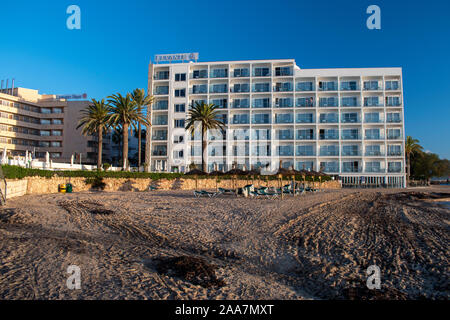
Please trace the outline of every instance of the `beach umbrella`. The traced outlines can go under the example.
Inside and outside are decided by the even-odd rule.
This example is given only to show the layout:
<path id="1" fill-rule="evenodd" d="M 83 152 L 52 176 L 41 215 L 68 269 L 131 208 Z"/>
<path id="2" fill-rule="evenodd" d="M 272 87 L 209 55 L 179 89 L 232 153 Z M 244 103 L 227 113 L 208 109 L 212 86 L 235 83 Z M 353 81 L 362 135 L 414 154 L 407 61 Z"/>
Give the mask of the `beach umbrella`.
<path id="1" fill-rule="evenodd" d="M 50 156 L 48 150 L 46 153 L 46 158 L 45 156 L 46 162 L 48 165 L 50 161 Z"/>
<path id="2" fill-rule="evenodd" d="M 216 183 L 216 193 L 218 189 L 218 176 L 223 176 L 224 174 L 224 172 L 216 170 L 211 172 L 207 175 L 214 177 L 215 177 Z"/>
<path id="3" fill-rule="evenodd" d="M 73 166 L 74 162 L 74 156 L 72 153 L 70 162 L 71 168 Z"/>
<path id="4" fill-rule="evenodd" d="M 197 169 L 194 169 L 190 171 L 184 174 L 187 175 L 193 175 L 195 178 L 195 185 L 196 191 L 198 188 L 198 176 L 200 175 L 202 176 L 207 175 L 209 174 L 201 170 Z"/>

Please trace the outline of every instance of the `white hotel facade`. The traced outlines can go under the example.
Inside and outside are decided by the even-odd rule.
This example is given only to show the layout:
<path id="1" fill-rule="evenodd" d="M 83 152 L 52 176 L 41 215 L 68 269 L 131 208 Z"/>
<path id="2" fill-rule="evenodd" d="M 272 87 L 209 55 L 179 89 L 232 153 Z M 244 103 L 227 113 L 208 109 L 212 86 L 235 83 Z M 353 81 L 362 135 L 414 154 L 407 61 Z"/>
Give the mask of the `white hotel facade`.
<path id="1" fill-rule="evenodd" d="M 354 184 L 365 183 L 405 187 L 404 118 L 402 68 L 300 69 L 293 59 L 278 60 L 223 61 L 215 62 L 188 62 L 164 64 L 149 64 L 149 93 L 156 97 L 151 109 L 152 136 L 151 145 L 151 169 L 157 171 L 188 171 L 191 163 L 201 164 L 201 135 L 198 129 L 193 136 L 185 128 L 189 107 L 196 102 L 214 103 L 220 107 L 220 118 L 226 125 L 226 132 L 208 132 L 207 170 L 229 170 L 234 165 L 240 168 L 265 167 L 275 171 L 281 162 L 283 167 L 320 171 L 333 175 L 339 175 L 344 183 Z"/>

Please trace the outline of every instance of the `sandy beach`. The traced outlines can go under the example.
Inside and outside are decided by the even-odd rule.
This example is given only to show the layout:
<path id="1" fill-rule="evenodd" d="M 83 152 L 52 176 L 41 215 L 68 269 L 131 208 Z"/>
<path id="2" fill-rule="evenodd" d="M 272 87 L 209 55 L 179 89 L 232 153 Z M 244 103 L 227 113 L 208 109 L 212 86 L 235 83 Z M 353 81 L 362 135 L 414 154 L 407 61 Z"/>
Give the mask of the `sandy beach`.
<path id="1" fill-rule="evenodd" d="M 68 194 L 30 195 L 9 200 L 0 210 L 0 299 L 422 299 L 450 299 L 449 265 L 450 211 L 443 199 L 450 198 L 450 187 L 434 187 L 403 190 L 329 190 L 297 197 L 287 196 L 284 200 L 250 199 L 232 196 L 222 196 L 215 198 L 194 198 L 192 191 L 114 192 L 87 192 Z M 381 269 L 381 290 L 368 290 L 366 286 L 366 268 L 374 263 Z M 71 290 L 66 287 L 68 265 L 78 265 L 81 271 L 81 290 Z"/>

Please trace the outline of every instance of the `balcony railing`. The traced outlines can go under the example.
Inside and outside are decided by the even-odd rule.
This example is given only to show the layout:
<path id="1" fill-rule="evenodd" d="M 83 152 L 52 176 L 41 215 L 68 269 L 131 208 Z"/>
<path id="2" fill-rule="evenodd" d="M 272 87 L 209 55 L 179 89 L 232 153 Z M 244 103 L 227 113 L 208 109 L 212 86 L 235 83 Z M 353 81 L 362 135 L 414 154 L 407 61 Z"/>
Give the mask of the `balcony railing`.
<path id="1" fill-rule="evenodd" d="M 326 151 L 320 150 L 320 156 L 339 156 L 339 152 L 337 151 Z"/>
<path id="2" fill-rule="evenodd" d="M 343 167 L 342 170 L 342 172 L 347 173 L 358 173 L 362 172 L 362 168 L 349 168 Z"/>
<path id="3" fill-rule="evenodd" d="M 319 137 L 320 140 L 338 140 L 339 138 L 340 137 L 336 134 L 320 134 Z"/>
<path id="4" fill-rule="evenodd" d="M 362 154 L 358 151 L 342 151 L 341 155 L 344 156 L 359 156 Z"/>
<path id="5" fill-rule="evenodd" d="M 388 151 L 388 156 L 402 156 L 402 152 L 400 151 Z"/>
<path id="6" fill-rule="evenodd" d="M 380 151 L 366 151 L 365 154 L 365 156 L 384 156 L 384 153 Z"/>
<path id="7" fill-rule="evenodd" d="M 166 151 L 162 150 L 154 150 L 152 153 L 153 156 L 167 156 L 167 151 L 165 150 Z"/>
<path id="8" fill-rule="evenodd" d="M 385 171 L 385 169 L 383 168 L 365 168 L 364 172 L 365 171 L 367 173 L 384 173 Z"/>
<path id="9" fill-rule="evenodd" d="M 369 140 L 382 140 L 385 138 L 381 135 L 366 135 L 364 139 Z"/>
<path id="10" fill-rule="evenodd" d="M 399 167 L 390 168 L 389 166 L 388 171 L 390 173 L 400 173 L 402 172 L 402 168 L 401 167 L 397 168 Z"/>

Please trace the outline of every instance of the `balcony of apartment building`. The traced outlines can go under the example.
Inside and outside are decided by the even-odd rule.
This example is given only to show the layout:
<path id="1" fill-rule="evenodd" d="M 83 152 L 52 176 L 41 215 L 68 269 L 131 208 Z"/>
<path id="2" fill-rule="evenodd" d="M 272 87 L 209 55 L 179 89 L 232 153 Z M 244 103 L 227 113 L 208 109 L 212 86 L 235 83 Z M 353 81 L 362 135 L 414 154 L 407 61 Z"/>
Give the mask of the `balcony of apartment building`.
<path id="1" fill-rule="evenodd" d="M 367 96 L 369 97 L 364 97 L 363 102 L 364 107 L 383 107 L 384 105 L 382 101 L 382 97 L 380 96 Z"/>
<path id="2" fill-rule="evenodd" d="M 401 132 L 403 130 L 399 129 L 387 129 L 386 139 L 387 138 L 389 140 L 399 140 L 403 139 Z"/>
<path id="3" fill-rule="evenodd" d="M 167 111 L 168 109 L 168 100 L 157 100 L 152 106 L 152 110 L 155 111 Z"/>
<path id="4" fill-rule="evenodd" d="M 318 91 L 338 91 L 338 82 L 336 81 L 319 81 L 318 86 Z"/>
<path id="5" fill-rule="evenodd" d="M 367 157 L 384 157 L 385 155 L 385 154 L 380 145 L 366 145 L 365 147 L 365 151 L 364 155 Z"/>
<path id="6" fill-rule="evenodd" d="M 297 145 L 296 148 L 296 156 L 302 157 L 311 156 L 315 156 L 315 146 L 313 145 Z"/>
<path id="7" fill-rule="evenodd" d="M 364 113 L 364 123 L 367 124 L 377 124 L 384 123 L 384 121 L 382 118 L 383 113 L 373 112 L 371 113 Z"/>
<path id="8" fill-rule="evenodd" d="M 251 130 L 251 134 L 252 140 L 257 141 L 264 141 L 271 140 L 271 130 L 269 129 L 264 128 L 262 129 L 253 129 Z"/>
<path id="9" fill-rule="evenodd" d="M 305 170 L 309 171 L 314 170 L 314 161 L 297 161 L 295 165 L 295 169 L 298 170 Z"/>
<path id="10" fill-rule="evenodd" d="M 190 75 L 190 79 L 208 79 L 208 69 L 196 69 L 198 70 L 193 70 L 191 74 Z"/>
<path id="11" fill-rule="evenodd" d="M 337 161 L 321 161 L 319 165 L 320 171 L 326 173 L 331 174 L 335 174 L 339 173 L 339 162 Z"/>
<path id="12" fill-rule="evenodd" d="M 169 86 L 155 86 L 153 93 L 155 95 L 168 95 L 169 93 Z"/>
<path id="13" fill-rule="evenodd" d="M 210 99 L 209 103 L 210 103 L 216 106 L 221 109 L 227 109 L 228 107 L 228 99 L 226 98 L 221 98 L 217 99 Z"/>
<path id="14" fill-rule="evenodd" d="M 212 94 L 224 94 L 228 93 L 228 85 L 223 83 L 219 83 L 217 84 L 211 84 L 209 89 L 209 93 Z"/>
<path id="15" fill-rule="evenodd" d="M 213 67 L 215 68 L 211 68 L 210 73 L 210 78 L 227 78 L 228 76 L 228 68 L 220 67 Z"/>
<path id="16" fill-rule="evenodd" d="M 269 108 L 271 107 L 271 103 L 270 98 L 254 98 L 252 104 L 252 108 Z"/>
<path id="17" fill-rule="evenodd" d="M 321 113 L 319 116 L 319 123 L 325 123 L 323 124 L 332 123 L 338 123 L 339 121 L 339 117 L 338 113 Z"/>
<path id="18" fill-rule="evenodd" d="M 314 97 L 298 97 L 296 100 L 296 107 L 306 108 L 310 108 L 315 107 Z"/>
<path id="19" fill-rule="evenodd" d="M 286 157 L 293 157 L 294 155 L 294 146 L 291 144 L 287 145 L 278 145 L 276 149 L 277 155 L 277 156 Z"/>
<path id="20" fill-rule="evenodd" d="M 388 170 L 386 170 L 390 173 L 402 173 L 402 162 L 398 161 L 394 162 L 388 162 Z"/>
<path id="21" fill-rule="evenodd" d="M 269 77 L 271 76 L 270 67 L 262 66 L 255 67 L 257 66 L 253 67 L 252 76 L 253 77 Z"/>
<path id="22" fill-rule="evenodd" d="M 365 80 L 363 83 L 363 90 L 366 91 L 381 91 L 383 90 L 382 81 L 378 80 Z"/>
<path id="23" fill-rule="evenodd" d="M 189 93 L 192 95 L 206 95 L 208 92 L 208 85 L 206 84 L 197 84 L 195 85 L 194 85 L 190 88 Z"/>
<path id="24" fill-rule="evenodd" d="M 250 152 L 250 148 L 248 143 L 242 143 L 238 145 L 231 145 L 230 148 L 230 156 L 235 157 L 249 157 Z"/>
<path id="25" fill-rule="evenodd" d="M 360 90 L 359 81 L 353 80 L 349 80 L 351 81 L 341 81 L 340 86 L 340 90 L 343 91 L 358 91 Z"/>
<path id="26" fill-rule="evenodd" d="M 293 83 L 291 82 L 277 82 L 273 87 L 273 92 L 292 92 L 293 90 Z"/>
<path id="27" fill-rule="evenodd" d="M 399 157 L 403 155 L 402 150 L 402 146 L 400 145 L 388 145 L 387 151 L 387 155 L 390 156 L 397 156 Z"/>
<path id="28" fill-rule="evenodd" d="M 403 104 L 401 104 L 401 100 L 399 96 L 386 96 L 385 99 L 386 107 L 399 107 Z"/>
<path id="29" fill-rule="evenodd" d="M 315 123 L 314 115 L 316 114 L 312 113 L 299 113 L 297 114 L 296 115 L 296 123 L 299 124 L 310 124 Z"/>
<path id="30" fill-rule="evenodd" d="M 278 113 L 276 114 L 275 115 L 275 119 L 274 123 L 277 124 L 293 124 L 294 122 L 294 114 L 292 113 Z"/>
<path id="31" fill-rule="evenodd" d="M 152 156 L 159 157 L 163 157 L 167 156 L 167 146 L 165 145 L 153 145 L 152 152 Z"/>
<path id="32" fill-rule="evenodd" d="M 231 124 L 236 125 L 245 125 L 250 123 L 249 120 L 250 117 L 249 114 L 234 114 L 232 120 Z"/>
<path id="33" fill-rule="evenodd" d="M 350 157 L 361 156 L 360 148 L 359 145 L 343 145 L 342 148 L 341 152 L 341 156 L 346 157 Z"/>
<path id="34" fill-rule="evenodd" d="M 321 156 L 325 156 L 330 157 L 330 156 L 334 157 L 339 156 L 339 145 L 321 145 L 319 149 L 319 155 Z"/>
<path id="35" fill-rule="evenodd" d="M 338 107 L 339 105 L 338 97 L 337 96 L 335 97 L 319 97 L 319 107 Z"/>
<path id="36" fill-rule="evenodd" d="M 311 92 L 315 91 L 315 86 L 313 81 L 299 81 L 297 82 L 295 87 L 297 92 Z"/>
<path id="37" fill-rule="evenodd" d="M 168 125 L 168 116 L 166 115 L 154 115 L 153 117 L 152 126 L 164 126 Z"/>
<path id="38" fill-rule="evenodd" d="M 234 129 L 230 131 L 229 132 L 229 140 L 234 141 L 249 141 L 250 139 L 250 130 L 246 129 Z"/>
<path id="39" fill-rule="evenodd" d="M 152 133 L 152 141 L 167 141 L 168 133 L 168 131 L 166 130 L 154 130 Z"/>
<path id="40" fill-rule="evenodd" d="M 231 74 L 233 78 L 243 78 L 250 77 L 250 69 L 247 67 L 237 67 L 232 70 Z"/>
<path id="41" fill-rule="evenodd" d="M 275 100 L 274 107 L 279 108 L 292 108 L 293 106 L 293 98 L 288 97 L 284 98 L 286 97 L 281 98 L 275 98 Z"/>
<path id="42" fill-rule="evenodd" d="M 153 76 L 153 80 L 169 80 L 169 70 L 165 70 L 161 71 L 155 71 Z"/>
<path id="43" fill-rule="evenodd" d="M 373 129 L 366 129 L 365 132 L 364 139 L 367 140 L 383 140 L 384 138 L 384 137 L 381 130 L 377 128 Z"/>
<path id="44" fill-rule="evenodd" d="M 358 97 L 350 96 L 346 96 L 348 97 L 342 97 L 341 100 L 341 107 L 346 108 L 356 108 L 360 107 L 360 105 Z"/>
<path id="45" fill-rule="evenodd" d="M 289 76 L 293 76 L 293 70 L 292 66 L 280 66 L 274 68 L 274 76 L 277 77 Z"/>
<path id="46" fill-rule="evenodd" d="M 344 124 L 356 124 L 360 123 L 360 118 L 358 113 L 357 112 L 354 112 L 350 113 L 342 113 L 341 116 L 341 123 Z"/>
<path id="47" fill-rule="evenodd" d="M 253 93 L 267 93 L 271 92 L 271 84 L 268 82 L 263 82 L 259 83 L 253 83 L 252 90 Z"/>
<path id="48" fill-rule="evenodd" d="M 315 140 L 315 138 L 314 129 L 298 129 L 296 135 L 296 139 L 299 140 Z"/>
<path id="49" fill-rule="evenodd" d="M 242 98 L 238 99 L 233 99 L 231 103 L 230 104 L 230 108 L 235 109 L 246 109 L 250 108 L 250 100 L 247 98 Z"/>
<path id="50" fill-rule="evenodd" d="M 320 129 L 319 132 L 319 140 L 339 140 L 339 133 L 338 129 Z"/>
<path id="51" fill-rule="evenodd" d="M 342 164 L 342 173 L 358 173 L 362 172 L 362 168 L 359 161 L 343 161 Z"/>
<path id="52" fill-rule="evenodd" d="M 233 93 L 249 93 L 250 91 L 250 84 L 248 83 L 234 83 L 230 88 L 230 92 Z"/>
<path id="53" fill-rule="evenodd" d="M 385 91 L 399 91 L 401 90 L 400 85 L 400 81 L 398 80 L 386 80 L 385 83 Z"/>
<path id="54" fill-rule="evenodd" d="M 384 173 L 386 172 L 385 168 L 382 167 L 382 163 L 379 161 L 366 161 L 365 164 L 364 172 L 367 173 Z"/>
<path id="55" fill-rule="evenodd" d="M 402 122 L 401 118 L 401 114 L 399 113 L 386 113 L 386 123 L 400 123 Z"/>
<path id="56" fill-rule="evenodd" d="M 252 124 L 256 125 L 269 124 L 271 123 L 271 114 L 269 113 L 254 113 L 252 116 Z"/>
<path id="57" fill-rule="evenodd" d="M 275 136 L 277 140 L 294 140 L 294 130 L 292 129 L 279 129 L 275 131 Z"/>

